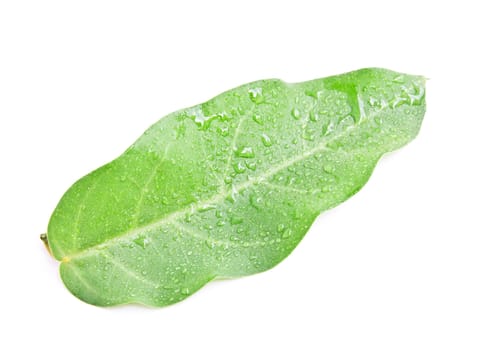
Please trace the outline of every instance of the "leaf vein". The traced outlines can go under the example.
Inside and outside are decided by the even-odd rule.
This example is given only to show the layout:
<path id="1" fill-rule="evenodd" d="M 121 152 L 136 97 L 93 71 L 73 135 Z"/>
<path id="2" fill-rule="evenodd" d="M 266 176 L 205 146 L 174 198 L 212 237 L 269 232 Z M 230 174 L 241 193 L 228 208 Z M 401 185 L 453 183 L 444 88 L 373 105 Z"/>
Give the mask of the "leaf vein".
<path id="1" fill-rule="evenodd" d="M 105 258 L 105 259 L 109 261 L 115 266 L 131 277 L 151 287 L 158 288 L 159 286 L 158 284 L 138 274 L 137 272 L 118 260 L 116 259 L 110 254 L 104 252 L 100 254 Z"/>
<path id="2" fill-rule="evenodd" d="M 90 194 L 96 185 L 98 181 L 98 177 L 88 188 L 79 205 L 75 221 L 74 223 L 73 236 L 72 238 L 74 247 L 77 247 L 78 236 L 80 233 L 80 227 L 79 229 L 80 220 L 84 210 L 85 204 Z M 60 251 L 63 249 L 59 249 Z"/>
<path id="3" fill-rule="evenodd" d="M 82 277 L 78 270 L 75 266 L 77 266 L 73 263 L 68 263 L 69 267 L 73 274 L 82 285 L 86 287 L 86 289 L 91 291 L 91 293 L 95 295 L 97 297 L 101 296 L 101 293 L 98 292 L 96 288 L 95 288 Z"/>
<path id="4" fill-rule="evenodd" d="M 145 194 L 150 186 L 156 175 L 160 167 L 165 159 L 169 149 L 170 144 L 168 144 L 165 149 L 163 157 L 158 162 L 152 169 L 152 170 L 147 180 L 141 188 L 140 191 L 140 197 L 136 207 L 135 213 L 133 217 L 133 222 L 132 226 L 134 226 L 138 224 L 139 217 L 140 217 L 142 206 L 145 196 Z"/>
<path id="5" fill-rule="evenodd" d="M 239 134 L 243 123 L 246 118 L 246 115 L 244 115 L 239 118 L 239 121 L 234 132 L 234 134 L 231 143 L 229 147 L 229 155 L 227 159 L 225 168 L 223 172 L 223 179 L 226 176 L 232 163 L 232 159 L 234 155 L 237 141 L 238 137 Z M 225 183 L 224 186 L 225 188 Z"/>

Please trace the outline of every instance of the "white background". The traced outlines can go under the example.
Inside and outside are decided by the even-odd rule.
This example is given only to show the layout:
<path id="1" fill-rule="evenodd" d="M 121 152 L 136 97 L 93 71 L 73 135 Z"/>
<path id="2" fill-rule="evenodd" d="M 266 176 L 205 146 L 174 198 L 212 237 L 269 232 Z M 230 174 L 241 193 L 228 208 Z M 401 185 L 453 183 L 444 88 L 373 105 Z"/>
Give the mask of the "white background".
<path id="1" fill-rule="evenodd" d="M 480 11 L 468 1 L 299 1 L 286 2 L 240 1 L 16 1 L 0 1 L 0 129 L 1 175 L 0 187 L 1 225 L 0 348 L 102 349 L 204 349 L 481 349 L 481 241 L 480 102 L 481 96 Z M 49 257 L 37 236 L 45 231 L 50 215 L 63 192 L 81 176 L 118 156 L 150 125 L 171 111 L 197 104 L 238 85 L 263 78 L 279 78 L 293 83 L 372 66 L 427 76 L 427 112 L 419 137 L 406 147 L 382 159 L 365 189 L 342 205 L 321 215 L 299 246 L 282 264 L 267 272 L 242 279 L 211 283 L 186 301 L 166 308 L 152 309 L 136 306 L 97 308 L 77 300 L 63 286 L 58 274 L 58 263 Z"/>

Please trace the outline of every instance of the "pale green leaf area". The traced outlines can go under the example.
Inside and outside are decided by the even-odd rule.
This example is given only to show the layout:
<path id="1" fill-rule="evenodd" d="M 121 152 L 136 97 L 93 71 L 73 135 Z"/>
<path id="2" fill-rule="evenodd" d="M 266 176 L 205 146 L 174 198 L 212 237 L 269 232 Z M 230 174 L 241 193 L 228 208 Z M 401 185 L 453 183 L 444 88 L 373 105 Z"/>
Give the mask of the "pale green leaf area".
<path id="1" fill-rule="evenodd" d="M 68 289 L 79 298 L 94 305 L 111 305 L 131 303 L 159 306 L 175 303 L 189 296 L 213 279 L 245 276 L 270 269 L 289 255 L 306 233 L 316 217 L 322 212 L 339 204 L 357 192 L 365 184 L 381 156 L 404 145 L 417 135 L 425 112 L 424 78 L 381 69 L 365 69 L 345 74 L 291 85 L 279 80 L 263 80 L 247 84 L 226 92 L 202 104 L 175 112 L 158 121 L 118 158 L 80 179 L 65 194 L 52 215 L 48 228 L 48 241 L 54 257 L 59 260 L 61 277 Z"/>

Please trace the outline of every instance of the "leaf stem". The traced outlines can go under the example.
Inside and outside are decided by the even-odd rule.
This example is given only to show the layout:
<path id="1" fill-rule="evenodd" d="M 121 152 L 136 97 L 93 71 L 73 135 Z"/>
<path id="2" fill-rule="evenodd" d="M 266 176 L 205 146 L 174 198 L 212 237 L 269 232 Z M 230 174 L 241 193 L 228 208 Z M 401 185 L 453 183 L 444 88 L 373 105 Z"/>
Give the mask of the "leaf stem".
<path id="1" fill-rule="evenodd" d="M 45 247 L 50 255 L 52 255 L 52 253 L 48 242 L 48 238 L 46 233 L 44 233 L 40 235 L 40 240 L 44 243 Z"/>

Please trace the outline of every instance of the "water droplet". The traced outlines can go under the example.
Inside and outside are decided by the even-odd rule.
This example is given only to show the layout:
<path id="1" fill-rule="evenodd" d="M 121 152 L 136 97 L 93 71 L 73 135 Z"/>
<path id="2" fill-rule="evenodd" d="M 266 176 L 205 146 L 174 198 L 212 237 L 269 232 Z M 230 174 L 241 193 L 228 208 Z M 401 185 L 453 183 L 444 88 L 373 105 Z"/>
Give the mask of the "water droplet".
<path id="1" fill-rule="evenodd" d="M 272 145 L 272 141 L 268 135 L 264 134 L 262 134 L 261 137 L 262 142 L 264 146 L 269 147 Z"/>
<path id="2" fill-rule="evenodd" d="M 248 94 L 249 92 L 249 97 L 251 100 L 252 101 L 257 104 L 260 104 L 264 102 L 264 97 L 262 93 L 262 88 L 260 87 L 255 88 L 249 89 Z"/>
<path id="3" fill-rule="evenodd" d="M 303 216 L 303 212 L 301 210 L 297 209 L 296 208 L 292 216 L 294 220 L 298 220 L 302 218 Z"/>
<path id="4" fill-rule="evenodd" d="M 376 99 L 371 96 L 368 100 L 368 104 L 372 107 L 378 107 L 380 106 L 380 102 Z"/>
<path id="5" fill-rule="evenodd" d="M 333 166 L 329 164 L 325 164 L 323 167 L 323 170 L 327 173 L 331 174 L 334 170 Z"/>
<path id="6" fill-rule="evenodd" d="M 300 111 L 296 108 L 293 108 L 291 112 L 291 114 L 293 118 L 298 120 L 299 118 L 300 120 L 301 115 Z"/>
<path id="7" fill-rule="evenodd" d="M 181 293 L 184 295 L 188 295 L 190 293 L 190 289 L 187 287 L 185 287 L 181 289 Z"/>
<path id="8" fill-rule="evenodd" d="M 314 122 L 317 122 L 319 120 L 319 116 L 316 112 L 315 113 L 312 109 L 309 114 L 309 119 Z"/>
<path id="9" fill-rule="evenodd" d="M 247 146 L 243 146 L 236 151 L 236 155 L 243 158 L 254 158 L 254 152 L 252 148 L 252 147 Z"/>
<path id="10" fill-rule="evenodd" d="M 229 128 L 226 126 L 222 126 L 224 127 L 219 127 L 217 130 L 220 135 L 224 137 L 226 137 L 229 133 Z"/>
<path id="11" fill-rule="evenodd" d="M 246 167 L 244 163 L 242 162 L 238 162 L 233 164 L 234 171 L 238 174 L 241 174 L 245 172 L 246 171 Z"/>
<path id="12" fill-rule="evenodd" d="M 303 129 L 303 131 L 301 137 L 305 140 L 310 141 L 314 140 L 314 135 L 312 131 L 307 129 Z"/>
<path id="13" fill-rule="evenodd" d="M 209 116 L 204 115 L 203 111 L 200 107 L 196 107 L 190 111 L 191 115 L 190 117 L 198 127 L 201 130 L 207 130 L 210 126 L 213 120 L 219 118 L 221 118 L 221 115 L 217 114 Z"/>
<path id="14" fill-rule="evenodd" d="M 243 222 L 243 218 L 238 216 L 231 216 L 230 221 L 231 225 L 237 225 L 242 223 Z"/>
<path id="15" fill-rule="evenodd" d="M 254 114 L 252 118 L 253 118 L 253 119 L 257 124 L 262 125 L 264 124 L 263 120 L 261 116 L 257 114 Z"/>
<path id="16" fill-rule="evenodd" d="M 348 115 L 346 116 L 340 120 L 339 125 L 338 125 L 341 130 L 344 130 L 349 127 L 354 125 L 355 123 L 354 117 L 350 115 Z"/>
<path id="17" fill-rule="evenodd" d="M 230 183 L 231 185 L 233 180 L 231 176 L 226 176 L 224 179 L 224 183 L 228 185 L 229 185 Z"/>
<path id="18" fill-rule="evenodd" d="M 402 75 L 398 75 L 400 76 L 396 76 L 393 80 L 393 82 L 398 83 L 403 83 L 404 81 L 404 76 Z"/>
<path id="19" fill-rule="evenodd" d="M 144 276 L 148 275 L 147 274 L 147 271 L 144 270 L 140 273 Z"/>
<path id="20" fill-rule="evenodd" d="M 193 252 L 192 251 L 188 251 L 187 254 L 189 256 L 193 254 Z"/>
<path id="21" fill-rule="evenodd" d="M 237 190 L 236 190 L 233 186 L 231 191 L 226 198 L 226 200 L 233 204 L 237 200 L 238 194 Z"/>
<path id="22" fill-rule="evenodd" d="M 326 127 L 324 135 L 328 135 L 332 133 L 335 128 L 335 124 L 331 121 Z"/>
<path id="23" fill-rule="evenodd" d="M 145 248 L 148 243 L 149 243 L 148 239 L 143 236 L 137 236 L 133 241 L 136 245 L 142 248 Z"/>
<path id="24" fill-rule="evenodd" d="M 389 105 L 391 108 L 395 108 L 400 106 L 406 103 L 407 103 L 408 99 L 406 97 L 396 96 L 391 100 L 389 101 Z"/>
<path id="25" fill-rule="evenodd" d="M 421 86 L 415 83 L 414 83 L 408 87 L 403 87 L 402 89 L 403 91 L 401 95 L 410 105 L 419 105 L 422 103 L 422 99 L 424 96 L 424 87 Z"/>
<path id="26" fill-rule="evenodd" d="M 289 229 L 286 230 L 282 233 L 281 238 L 285 239 L 290 237 L 292 233 L 293 232 Z"/>
<path id="27" fill-rule="evenodd" d="M 308 96 L 314 98 L 318 98 L 318 92 L 315 90 L 306 90 L 305 92 L 306 96 Z"/>
<path id="28" fill-rule="evenodd" d="M 213 204 L 208 204 L 204 205 L 197 210 L 200 212 L 205 212 L 216 208 L 217 207 Z"/>
<path id="29" fill-rule="evenodd" d="M 277 229 L 278 232 L 281 233 L 285 231 L 286 230 L 286 226 L 285 225 L 281 223 L 282 224 L 278 224 Z"/>
<path id="30" fill-rule="evenodd" d="M 263 198 L 259 196 L 253 194 L 249 197 L 249 201 L 252 206 L 257 209 L 260 209 L 262 206 L 263 202 Z"/>
<path id="31" fill-rule="evenodd" d="M 256 170 L 257 166 L 257 163 L 254 161 L 249 161 L 251 162 L 246 161 L 245 164 L 248 169 L 252 170 Z"/>

